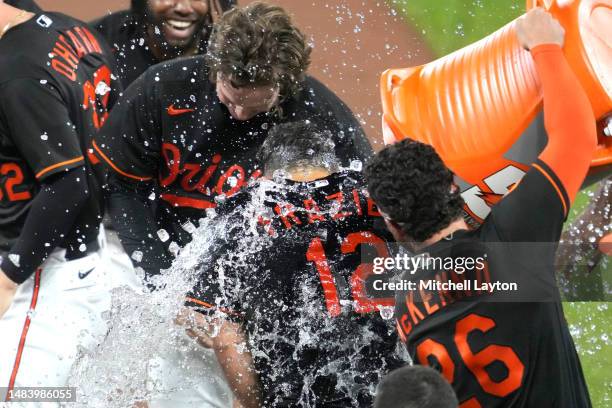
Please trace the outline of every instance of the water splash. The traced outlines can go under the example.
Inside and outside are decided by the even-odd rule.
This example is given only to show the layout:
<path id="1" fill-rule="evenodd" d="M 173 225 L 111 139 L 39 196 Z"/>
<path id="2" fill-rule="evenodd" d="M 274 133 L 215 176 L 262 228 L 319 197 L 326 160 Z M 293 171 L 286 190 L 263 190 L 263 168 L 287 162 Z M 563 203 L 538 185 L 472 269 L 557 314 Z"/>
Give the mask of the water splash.
<path id="1" fill-rule="evenodd" d="M 196 277 L 194 271 L 198 263 L 209 261 L 217 239 L 224 236 L 225 224 L 221 222 L 212 223 L 202 218 L 196 239 L 184 249 L 171 268 L 148 280 L 159 289 L 150 293 L 145 290 L 138 292 L 126 287 L 117 288 L 112 291 L 112 309 L 104 316 L 108 323 L 108 333 L 95 350 L 81 350 L 81 356 L 72 368 L 70 384 L 78 389 L 77 402 L 79 407 L 132 408 L 135 402 L 154 399 L 161 395 L 167 395 L 180 391 L 175 389 L 160 389 L 160 384 L 151 383 L 150 378 L 151 367 L 158 356 L 185 356 L 183 361 L 175 361 L 177 366 L 189 366 L 188 356 L 199 346 L 186 338 L 185 329 L 175 324 L 175 319 L 184 304 L 185 296 L 193 287 Z M 181 386 L 187 388 L 197 386 L 188 380 Z"/>

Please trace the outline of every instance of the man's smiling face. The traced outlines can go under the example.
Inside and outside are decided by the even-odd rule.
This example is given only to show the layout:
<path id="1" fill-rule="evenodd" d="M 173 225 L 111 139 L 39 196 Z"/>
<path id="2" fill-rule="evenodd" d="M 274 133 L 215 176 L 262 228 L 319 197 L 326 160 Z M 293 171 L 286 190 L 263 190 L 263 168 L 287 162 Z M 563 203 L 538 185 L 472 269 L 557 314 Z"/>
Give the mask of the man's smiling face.
<path id="1" fill-rule="evenodd" d="M 210 11 L 209 4 L 209 0 L 148 0 L 147 5 L 147 13 L 149 17 L 150 24 L 159 29 L 164 41 L 171 47 L 182 49 L 186 49 L 193 45 L 197 38 L 205 23 Z"/>

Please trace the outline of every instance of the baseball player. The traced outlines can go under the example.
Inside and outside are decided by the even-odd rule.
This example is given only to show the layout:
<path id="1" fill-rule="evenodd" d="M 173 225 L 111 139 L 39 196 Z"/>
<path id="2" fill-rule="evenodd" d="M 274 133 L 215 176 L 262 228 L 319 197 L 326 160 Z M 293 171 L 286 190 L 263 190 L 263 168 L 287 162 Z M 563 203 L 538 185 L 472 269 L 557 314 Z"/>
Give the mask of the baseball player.
<path id="1" fill-rule="evenodd" d="M 117 64 L 119 77 L 125 89 L 152 65 L 175 58 L 206 53 L 208 39 L 212 30 L 213 16 L 221 14 L 237 3 L 233 0 L 132 0 L 130 9 L 116 12 L 94 21 L 92 25 L 99 31 L 113 48 Z"/>
<path id="2" fill-rule="evenodd" d="M 388 276 L 374 274 L 371 258 L 388 256 L 387 242 L 392 240 L 376 208 L 367 195 L 361 172 L 338 169 L 330 134 L 318 131 L 305 122 L 278 124 L 269 134 L 261 149 L 259 157 L 265 179 L 246 189 L 219 208 L 218 220 L 228 224 L 227 237 L 219 248 L 215 247 L 215 260 L 202 265 L 200 280 L 187 304 L 216 319 L 222 311 L 217 335 L 208 340 L 197 337 L 198 329 L 188 331 L 205 343 L 209 340 L 237 397 L 244 406 L 287 407 L 372 407 L 375 386 L 386 372 L 404 364 L 395 353 L 397 340 L 392 326 L 383 319 L 385 307 L 393 311 L 393 291 L 375 291 L 376 284 L 389 283 Z M 246 344 L 251 356 L 240 351 Z"/>
<path id="3" fill-rule="evenodd" d="M 354 159 L 364 160 L 371 155 L 371 148 L 357 120 L 339 98 L 313 78 L 306 76 L 311 50 L 305 38 L 282 8 L 257 2 L 242 8 L 236 7 L 222 16 L 212 35 L 207 56 L 173 60 L 151 68 L 127 89 L 124 97 L 112 112 L 106 125 L 94 142 L 95 153 L 111 167 L 110 213 L 123 245 L 139 267 L 152 274 L 169 265 L 170 255 L 190 240 L 189 232 L 206 213 L 213 210 L 219 202 L 235 194 L 252 179 L 262 175 L 255 159 L 255 154 L 274 124 L 305 118 L 332 132 L 337 154 L 346 166 Z"/>
<path id="4" fill-rule="evenodd" d="M 0 198 L 0 348 L 0 387 L 8 387 L 8 394 L 0 396 L 0 400 L 12 400 L 15 390 L 24 386 L 64 386 L 70 366 L 76 355 L 78 345 L 87 346 L 105 329 L 100 313 L 109 306 L 109 288 L 117 282 L 105 266 L 104 242 L 99 227 L 103 207 L 99 187 L 86 160 L 93 135 L 103 124 L 118 94 L 114 78 L 111 52 L 102 39 L 83 23 L 58 13 L 35 14 L 0 2 Z"/>
<path id="5" fill-rule="evenodd" d="M 498 203 L 480 228 L 470 231 L 462 216 L 462 200 L 452 174 L 431 146 L 407 139 L 381 151 L 368 165 L 365 172 L 369 190 L 396 240 L 407 243 L 433 265 L 413 273 L 404 273 L 400 279 L 414 283 L 415 290 L 407 288 L 396 291 L 395 316 L 398 331 L 415 363 L 435 367 L 453 386 L 462 408 L 495 407 L 591 407 L 590 398 L 578 356 L 565 319 L 555 278 L 554 257 L 564 221 L 586 175 L 597 143 L 594 115 L 586 95 L 563 55 L 564 32 L 560 24 L 539 7 L 529 12 L 517 22 L 518 41 L 531 52 L 543 91 L 545 123 L 549 137 L 548 144 L 522 180 Z"/>

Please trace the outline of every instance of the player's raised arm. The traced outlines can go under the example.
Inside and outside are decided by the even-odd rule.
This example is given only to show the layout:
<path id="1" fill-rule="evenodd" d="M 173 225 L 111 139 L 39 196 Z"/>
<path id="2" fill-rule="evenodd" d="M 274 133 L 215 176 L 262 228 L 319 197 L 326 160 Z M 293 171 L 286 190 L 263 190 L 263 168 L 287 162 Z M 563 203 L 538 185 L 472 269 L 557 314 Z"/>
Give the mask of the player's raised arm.
<path id="1" fill-rule="evenodd" d="M 553 17 L 542 9 L 536 8 L 517 21 L 517 36 L 522 45 L 530 51 L 534 60 L 542 88 L 544 103 L 545 126 L 549 137 L 548 144 L 538 159 L 549 167 L 554 174 L 545 174 L 551 177 L 558 177 L 560 184 L 559 189 L 567 191 L 566 204 L 568 210 L 587 173 L 591 159 L 597 143 L 595 120 L 593 112 L 586 94 L 563 54 L 564 30 Z"/>
<path id="2" fill-rule="evenodd" d="M 595 118 L 586 95 L 563 54 L 564 30 L 552 16 L 541 9 L 534 9 L 518 20 L 516 28 L 519 42 L 532 53 L 543 94 L 545 125 L 549 139 L 546 147 L 535 162 L 533 167 L 514 190 L 493 208 L 492 217 L 503 240 L 518 242 L 557 242 L 571 205 L 586 175 L 596 144 Z"/>

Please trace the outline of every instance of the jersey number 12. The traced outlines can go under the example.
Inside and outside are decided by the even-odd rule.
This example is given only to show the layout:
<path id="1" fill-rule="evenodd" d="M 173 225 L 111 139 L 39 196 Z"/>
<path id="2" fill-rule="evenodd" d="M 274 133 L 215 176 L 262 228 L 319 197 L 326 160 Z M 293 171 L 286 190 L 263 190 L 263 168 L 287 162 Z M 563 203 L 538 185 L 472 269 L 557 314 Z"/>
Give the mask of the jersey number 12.
<path id="1" fill-rule="evenodd" d="M 312 240 L 306 254 L 307 260 L 313 262 L 319 274 L 328 312 L 333 318 L 341 314 L 341 305 L 337 287 L 321 239 L 317 237 Z M 352 274 L 350 280 L 350 285 L 354 308 L 355 312 L 364 314 L 378 311 L 380 306 L 393 306 L 394 298 L 378 298 L 374 299 L 367 296 L 365 284 L 368 278 L 374 274 L 372 263 L 361 263 Z M 384 240 L 369 232 L 356 232 L 350 234 L 342 240 L 341 249 L 342 254 L 348 254 L 355 253 L 360 245 L 369 245 L 376 249 L 377 256 L 387 258 L 389 254 Z"/>

